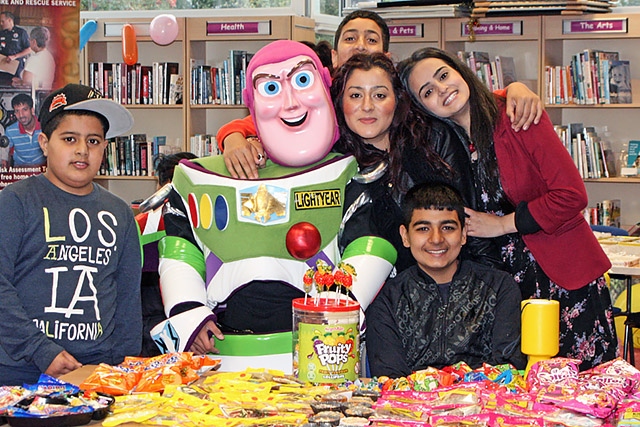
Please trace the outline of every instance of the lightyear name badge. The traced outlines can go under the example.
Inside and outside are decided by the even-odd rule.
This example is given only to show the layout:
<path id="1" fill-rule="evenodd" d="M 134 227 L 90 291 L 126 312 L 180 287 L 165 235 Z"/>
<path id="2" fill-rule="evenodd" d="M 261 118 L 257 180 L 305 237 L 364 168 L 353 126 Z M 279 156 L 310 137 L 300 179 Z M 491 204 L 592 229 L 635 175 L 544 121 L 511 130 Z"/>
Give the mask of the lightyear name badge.
<path id="1" fill-rule="evenodd" d="M 238 216 L 239 221 L 250 223 L 257 223 L 265 225 L 271 225 L 289 222 L 289 190 L 285 188 L 271 185 L 260 184 L 255 186 L 245 188 L 239 191 L 240 214 Z"/>
<path id="2" fill-rule="evenodd" d="M 332 207 L 341 207 L 341 193 L 340 189 L 327 189 L 325 190 L 306 191 L 294 192 L 295 207 L 297 210 L 314 209 L 322 209 Z"/>

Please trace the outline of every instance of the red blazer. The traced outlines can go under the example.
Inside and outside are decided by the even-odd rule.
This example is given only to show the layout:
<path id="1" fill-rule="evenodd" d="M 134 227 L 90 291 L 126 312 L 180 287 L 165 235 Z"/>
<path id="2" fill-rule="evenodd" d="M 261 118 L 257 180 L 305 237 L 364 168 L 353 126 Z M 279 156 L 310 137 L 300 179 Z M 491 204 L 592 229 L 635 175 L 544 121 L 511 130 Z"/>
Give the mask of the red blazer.
<path id="1" fill-rule="evenodd" d="M 524 241 L 547 276 L 560 286 L 569 290 L 578 289 L 597 279 L 611 267 L 611 263 L 603 251 L 581 212 L 589 204 L 584 184 L 572 159 L 558 137 L 545 111 L 539 125 L 532 125 L 528 131 L 513 132 L 504 108 L 502 108 L 494 134 L 495 149 L 502 185 L 506 194 L 516 207 L 522 201 L 528 202 L 528 210 L 543 230 L 523 236 Z"/>

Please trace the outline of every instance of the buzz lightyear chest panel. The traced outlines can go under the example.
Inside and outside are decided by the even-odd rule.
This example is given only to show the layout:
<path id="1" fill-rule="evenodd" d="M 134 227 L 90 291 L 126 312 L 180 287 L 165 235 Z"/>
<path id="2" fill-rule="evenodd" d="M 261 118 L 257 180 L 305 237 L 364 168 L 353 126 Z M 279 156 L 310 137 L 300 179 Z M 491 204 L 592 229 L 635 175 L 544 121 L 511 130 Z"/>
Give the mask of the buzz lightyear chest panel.
<path id="1" fill-rule="evenodd" d="M 272 163 L 260 171 L 261 180 L 240 180 L 225 176 L 227 172 L 221 156 L 200 159 L 195 163 L 183 163 L 176 170 L 173 182 L 174 187 L 183 199 L 194 231 L 199 240 L 223 262 L 229 262 L 264 256 L 285 259 L 310 258 L 313 254 L 308 249 L 301 254 L 296 251 L 297 246 L 306 246 L 305 239 L 318 240 L 318 248 L 327 244 L 336 237 L 342 218 L 345 186 L 358 170 L 353 157 L 331 154 L 322 161 L 306 168 L 286 168 Z"/>

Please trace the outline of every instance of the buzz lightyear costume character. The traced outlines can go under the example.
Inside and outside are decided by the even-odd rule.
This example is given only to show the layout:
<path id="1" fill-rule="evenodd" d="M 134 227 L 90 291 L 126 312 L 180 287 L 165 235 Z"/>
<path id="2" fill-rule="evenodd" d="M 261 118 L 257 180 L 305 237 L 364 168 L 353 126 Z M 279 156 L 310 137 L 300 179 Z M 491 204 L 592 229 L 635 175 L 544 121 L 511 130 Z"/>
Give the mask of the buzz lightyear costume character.
<path id="1" fill-rule="evenodd" d="M 285 351 L 289 365 L 280 368 L 291 368 L 292 299 L 304 296 L 302 276 L 319 258 L 334 268 L 340 260 L 337 238 L 343 216 L 344 188 L 358 171 L 354 157 L 329 152 L 338 137 L 337 123 L 330 97 L 330 75 L 312 49 L 293 41 L 276 41 L 260 49 L 253 57 L 246 72 L 247 80 L 243 95 L 269 159 L 258 180 L 239 180 L 231 177 L 221 156 L 182 161 L 175 171 L 173 182 L 174 189 L 165 208 L 165 226 L 167 235 L 160 243 L 160 279 L 167 320 L 156 326 L 150 333 L 163 351 L 187 351 L 206 321 L 215 320 L 226 338 L 215 343 L 222 352 L 226 340 L 233 341 L 232 333 L 251 338 L 240 347 L 258 346 L 270 336 L 284 331 L 287 335 L 278 337 L 281 348 L 271 348 L 269 352 Z M 391 244 L 381 238 L 367 237 L 353 242 L 345 251 L 357 272 L 351 292 L 365 310 L 375 296 L 393 267 L 396 254 Z"/>

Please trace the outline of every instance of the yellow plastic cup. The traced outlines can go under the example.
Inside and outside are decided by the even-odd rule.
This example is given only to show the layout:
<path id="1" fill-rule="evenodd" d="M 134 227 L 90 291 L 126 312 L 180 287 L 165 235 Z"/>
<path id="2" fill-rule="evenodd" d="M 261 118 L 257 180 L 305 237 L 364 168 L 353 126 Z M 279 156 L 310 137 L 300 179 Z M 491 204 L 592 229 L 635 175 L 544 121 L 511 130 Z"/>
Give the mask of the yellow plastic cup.
<path id="1" fill-rule="evenodd" d="M 526 369 L 527 374 L 533 364 L 541 360 L 551 359 L 559 352 L 559 301 L 540 299 L 530 299 L 521 301 L 521 327 L 522 331 L 521 344 L 521 351 L 528 356 L 528 363 Z"/>

